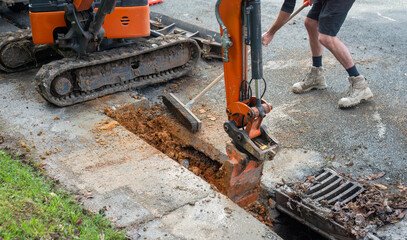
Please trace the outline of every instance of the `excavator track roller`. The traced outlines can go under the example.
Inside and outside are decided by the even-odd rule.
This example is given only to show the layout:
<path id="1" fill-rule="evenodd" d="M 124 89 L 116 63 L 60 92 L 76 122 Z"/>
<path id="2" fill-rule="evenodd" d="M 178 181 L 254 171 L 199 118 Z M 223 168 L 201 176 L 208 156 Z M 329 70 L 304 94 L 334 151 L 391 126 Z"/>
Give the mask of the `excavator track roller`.
<path id="1" fill-rule="evenodd" d="M 200 49 L 196 41 L 180 35 L 170 35 L 151 39 L 127 46 L 99 52 L 92 53 L 85 56 L 79 57 L 66 58 L 43 65 L 36 75 L 37 89 L 42 96 L 48 101 L 57 106 L 63 107 L 90 100 L 110 94 L 138 87 L 165 82 L 186 75 L 196 64 L 200 57 Z"/>

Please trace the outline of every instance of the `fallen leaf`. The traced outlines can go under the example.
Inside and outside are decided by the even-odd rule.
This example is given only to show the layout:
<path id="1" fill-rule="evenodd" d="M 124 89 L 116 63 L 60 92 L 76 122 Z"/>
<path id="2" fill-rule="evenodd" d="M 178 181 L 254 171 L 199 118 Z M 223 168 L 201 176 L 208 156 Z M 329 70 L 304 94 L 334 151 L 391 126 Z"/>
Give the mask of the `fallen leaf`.
<path id="1" fill-rule="evenodd" d="M 48 163 L 43 162 L 39 164 L 39 167 L 42 167 L 46 165 Z"/>
<path id="2" fill-rule="evenodd" d="M 207 110 L 203 108 L 201 109 L 199 109 L 199 113 L 202 113 L 200 114 L 207 112 Z"/>
<path id="3" fill-rule="evenodd" d="M 42 131 L 41 131 L 36 134 L 39 136 L 43 135 L 42 134 Z"/>
<path id="4" fill-rule="evenodd" d="M 355 162 L 351 161 L 345 164 L 345 165 L 349 167 L 354 165 L 354 163 Z"/>
<path id="5" fill-rule="evenodd" d="M 381 172 L 379 173 L 366 176 L 366 179 L 369 180 L 375 180 L 380 178 L 384 176 L 385 174 L 385 172 Z"/>
<path id="6" fill-rule="evenodd" d="M 53 119 L 55 120 L 59 120 L 61 119 L 57 116 Z"/>
<path id="7" fill-rule="evenodd" d="M 82 224 L 82 217 L 81 217 L 77 220 L 76 225 L 79 226 Z"/>
<path id="8" fill-rule="evenodd" d="M 212 116 L 213 115 L 209 115 L 207 116 L 209 120 L 214 121 L 216 120 L 216 117 Z"/>
<path id="9" fill-rule="evenodd" d="M 26 147 L 26 143 L 22 142 L 21 141 L 21 145 L 24 149 Z"/>
<path id="10" fill-rule="evenodd" d="M 401 219 L 406 215 L 407 211 L 404 211 L 400 213 L 397 217 L 399 219 Z"/>
<path id="11" fill-rule="evenodd" d="M 314 182 L 315 181 L 315 177 L 313 176 L 311 176 L 307 175 L 306 177 L 310 182 Z"/>
<path id="12" fill-rule="evenodd" d="M 397 187 L 400 189 L 404 189 L 406 187 L 402 184 L 399 184 Z"/>
<path id="13" fill-rule="evenodd" d="M 111 122 L 102 126 L 98 127 L 98 130 L 111 130 L 115 128 L 115 127 L 119 125 L 120 124 L 116 121 L 111 121 Z"/>
<path id="14" fill-rule="evenodd" d="M 388 187 L 382 184 L 373 184 L 375 187 L 381 190 L 387 190 L 388 188 Z"/>

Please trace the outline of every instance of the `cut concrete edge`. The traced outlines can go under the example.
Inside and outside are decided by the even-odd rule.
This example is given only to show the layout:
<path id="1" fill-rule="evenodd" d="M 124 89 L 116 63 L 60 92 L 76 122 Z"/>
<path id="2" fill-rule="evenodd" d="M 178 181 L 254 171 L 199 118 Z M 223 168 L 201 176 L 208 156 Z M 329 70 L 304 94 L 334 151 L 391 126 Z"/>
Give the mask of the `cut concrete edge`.
<path id="1" fill-rule="evenodd" d="M 170 167 L 165 173 L 171 175 L 176 175 L 180 183 L 185 183 L 196 182 L 200 184 L 196 191 L 205 191 L 198 194 L 200 197 L 190 199 L 182 204 L 161 212 L 156 212 L 149 206 L 143 206 L 143 203 L 136 200 L 136 191 L 130 187 L 121 187 L 110 192 L 95 195 L 94 199 L 85 200 L 84 205 L 95 211 L 107 206 L 112 211 L 115 207 L 116 215 L 107 209 L 106 216 L 110 219 L 116 220 L 118 225 L 125 224 L 130 226 L 128 230 L 130 235 L 143 236 L 149 239 L 154 239 L 157 237 L 162 237 L 166 239 L 172 236 L 176 239 L 202 239 L 235 238 L 242 235 L 251 236 L 250 239 L 280 239 L 273 231 L 231 201 L 226 197 L 211 189 L 209 184 L 189 171 L 180 172 L 171 174 L 168 171 L 172 171 Z M 159 153 L 160 161 L 165 162 L 170 166 L 176 165 L 180 168 L 184 168 L 166 155 Z M 172 189 L 174 196 L 181 194 L 191 186 L 181 187 Z M 118 126 L 115 130 L 122 132 L 129 132 L 121 126 Z M 230 209 L 234 214 L 232 220 L 225 212 L 225 208 L 228 213 Z M 135 218 L 132 219 L 129 215 L 135 214 Z"/>

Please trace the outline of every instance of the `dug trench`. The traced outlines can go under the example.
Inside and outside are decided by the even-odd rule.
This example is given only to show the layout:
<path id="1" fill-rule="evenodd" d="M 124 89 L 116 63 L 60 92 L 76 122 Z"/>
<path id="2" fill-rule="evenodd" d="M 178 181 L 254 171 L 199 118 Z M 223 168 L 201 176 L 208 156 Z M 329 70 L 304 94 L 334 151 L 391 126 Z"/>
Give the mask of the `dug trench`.
<path id="1" fill-rule="evenodd" d="M 179 128 L 174 127 L 174 121 L 164 114 L 162 107 L 157 106 L 141 107 L 137 107 L 133 104 L 114 109 L 110 108 L 104 110 L 105 114 L 116 121 L 125 128 L 138 136 L 148 143 L 174 160 L 210 184 L 213 189 L 225 195 L 225 187 L 222 181 L 221 161 L 214 159 L 199 151 L 189 144 L 188 140 L 180 138 L 180 132 Z M 258 201 L 244 209 L 261 222 L 271 228 L 284 239 L 324 239 L 305 226 L 298 223 L 286 216 L 278 214 L 273 205 L 274 201 L 267 193 L 260 193 Z"/>

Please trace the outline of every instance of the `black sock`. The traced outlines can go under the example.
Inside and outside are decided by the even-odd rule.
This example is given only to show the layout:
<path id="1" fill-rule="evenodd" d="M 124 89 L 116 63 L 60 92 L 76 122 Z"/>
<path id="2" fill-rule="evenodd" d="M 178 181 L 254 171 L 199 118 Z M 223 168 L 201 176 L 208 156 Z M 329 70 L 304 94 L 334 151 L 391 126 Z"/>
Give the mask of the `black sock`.
<path id="1" fill-rule="evenodd" d="M 346 69 L 347 73 L 348 71 L 349 77 L 355 77 L 360 75 L 355 65 L 354 66 L 348 69 Z"/>
<path id="2" fill-rule="evenodd" d="M 320 56 L 315 56 L 317 57 L 313 56 L 312 58 L 312 62 L 313 62 L 312 66 L 317 67 L 321 67 L 322 65 L 322 55 Z"/>

